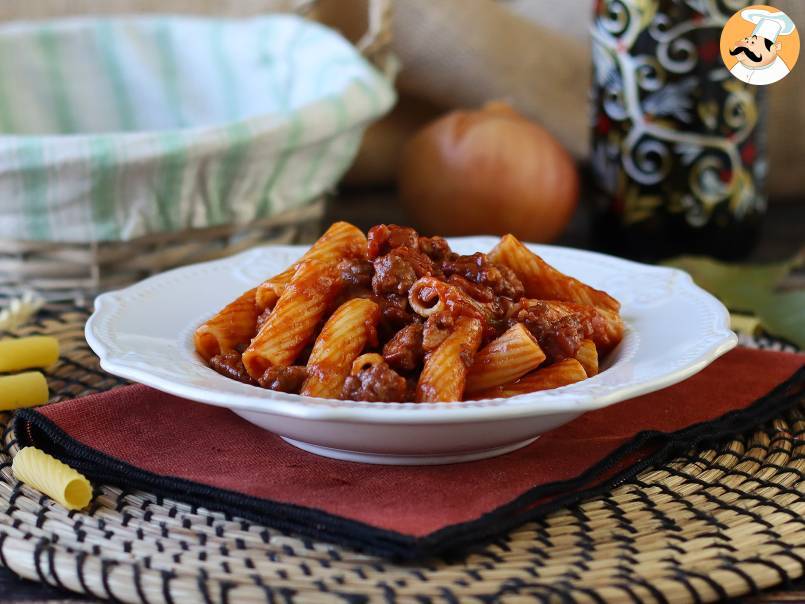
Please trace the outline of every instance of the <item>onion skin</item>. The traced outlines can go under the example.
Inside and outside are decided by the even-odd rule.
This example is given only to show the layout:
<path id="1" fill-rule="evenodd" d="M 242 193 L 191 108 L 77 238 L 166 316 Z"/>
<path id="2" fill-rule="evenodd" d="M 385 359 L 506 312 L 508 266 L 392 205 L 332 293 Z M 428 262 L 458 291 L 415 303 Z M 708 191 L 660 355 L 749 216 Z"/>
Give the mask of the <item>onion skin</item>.
<path id="1" fill-rule="evenodd" d="M 578 201 L 579 179 L 575 164 L 567 152 L 545 129 L 521 116 L 504 103 L 491 103 L 480 110 L 451 112 L 429 124 L 408 141 L 403 151 L 398 179 L 399 192 L 405 209 L 422 232 L 441 235 L 512 234 L 525 241 L 550 242 L 560 236 L 573 214 Z"/>

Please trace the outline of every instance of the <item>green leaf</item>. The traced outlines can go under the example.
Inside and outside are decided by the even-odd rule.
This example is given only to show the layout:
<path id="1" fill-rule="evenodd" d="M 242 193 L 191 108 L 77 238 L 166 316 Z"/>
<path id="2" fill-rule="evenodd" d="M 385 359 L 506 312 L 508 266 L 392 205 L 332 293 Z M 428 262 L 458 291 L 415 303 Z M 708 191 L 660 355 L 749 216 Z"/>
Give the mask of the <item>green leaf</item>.
<path id="1" fill-rule="evenodd" d="M 756 312 L 767 332 L 787 339 L 794 343 L 801 349 L 805 349 L 805 290 L 780 293 L 772 296 L 759 307 Z"/>
<path id="2" fill-rule="evenodd" d="M 755 314 L 768 333 L 791 341 L 801 348 L 805 348 L 805 289 L 790 291 L 781 291 L 779 286 L 793 270 L 805 264 L 805 255 L 801 254 L 792 260 L 770 264 L 730 264 L 704 257 L 683 256 L 669 260 L 663 264 L 684 270 L 690 274 L 696 283 L 717 297 L 732 311 Z"/>

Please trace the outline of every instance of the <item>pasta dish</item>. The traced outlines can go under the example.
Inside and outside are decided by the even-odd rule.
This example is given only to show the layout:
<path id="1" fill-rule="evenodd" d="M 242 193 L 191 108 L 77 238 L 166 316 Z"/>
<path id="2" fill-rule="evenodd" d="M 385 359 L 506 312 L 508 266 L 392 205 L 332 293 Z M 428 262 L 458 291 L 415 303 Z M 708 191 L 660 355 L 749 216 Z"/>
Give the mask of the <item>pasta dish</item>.
<path id="1" fill-rule="evenodd" d="M 351 224 L 338 221 L 296 263 L 238 297 L 195 330 L 195 349 L 212 369 L 232 379 L 263 388 L 314 397 L 377 402 L 442 402 L 507 397 L 564 386 L 596 375 L 600 360 L 620 342 L 625 328 L 619 314 L 620 305 L 613 297 L 553 268 L 514 237 L 506 234 L 489 254 L 460 255 L 452 251 L 444 238 L 419 236 L 412 228 L 378 224 L 366 234 Z"/>

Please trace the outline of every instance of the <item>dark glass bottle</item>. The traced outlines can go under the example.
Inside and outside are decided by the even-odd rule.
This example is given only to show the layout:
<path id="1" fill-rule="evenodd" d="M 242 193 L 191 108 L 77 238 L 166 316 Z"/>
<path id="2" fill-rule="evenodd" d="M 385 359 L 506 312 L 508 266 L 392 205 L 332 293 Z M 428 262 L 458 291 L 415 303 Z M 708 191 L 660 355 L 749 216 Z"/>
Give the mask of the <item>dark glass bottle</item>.
<path id="1" fill-rule="evenodd" d="M 747 85 L 731 76 L 721 59 L 719 47 L 720 33 L 729 16 L 752 1 L 634 0 L 597 0 L 593 25 L 592 146 L 591 162 L 597 213 L 593 235 L 600 248 L 634 258 L 654 260 L 683 253 L 706 254 L 726 259 L 737 259 L 750 252 L 757 240 L 766 206 L 764 190 L 766 166 L 763 87 Z"/>

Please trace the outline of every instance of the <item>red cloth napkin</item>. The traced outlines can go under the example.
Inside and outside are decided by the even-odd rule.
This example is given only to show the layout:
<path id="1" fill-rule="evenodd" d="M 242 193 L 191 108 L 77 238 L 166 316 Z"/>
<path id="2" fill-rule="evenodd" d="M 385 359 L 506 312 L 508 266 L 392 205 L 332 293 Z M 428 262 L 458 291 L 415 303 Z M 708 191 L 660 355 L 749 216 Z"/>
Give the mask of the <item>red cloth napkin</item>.
<path id="1" fill-rule="evenodd" d="M 661 391 L 586 414 L 538 439 L 533 445 L 500 457 L 456 465 L 411 467 L 367 465 L 322 458 L 300 450 L 223 409 L 181 399 L 138 385 L 18 413 L 16 429 L 22 444 L 36 444 L 94 479 L 154 492 L 227 512 L 282 529 L 387 555 L 407 557 L 442 552 L 498 534 L 537 515 L 589 495 L 708 438 L 716 438 L 738 433 L 773 417 L 805 398 L 805 355 L 736 349 L 687 381 Z"/>

